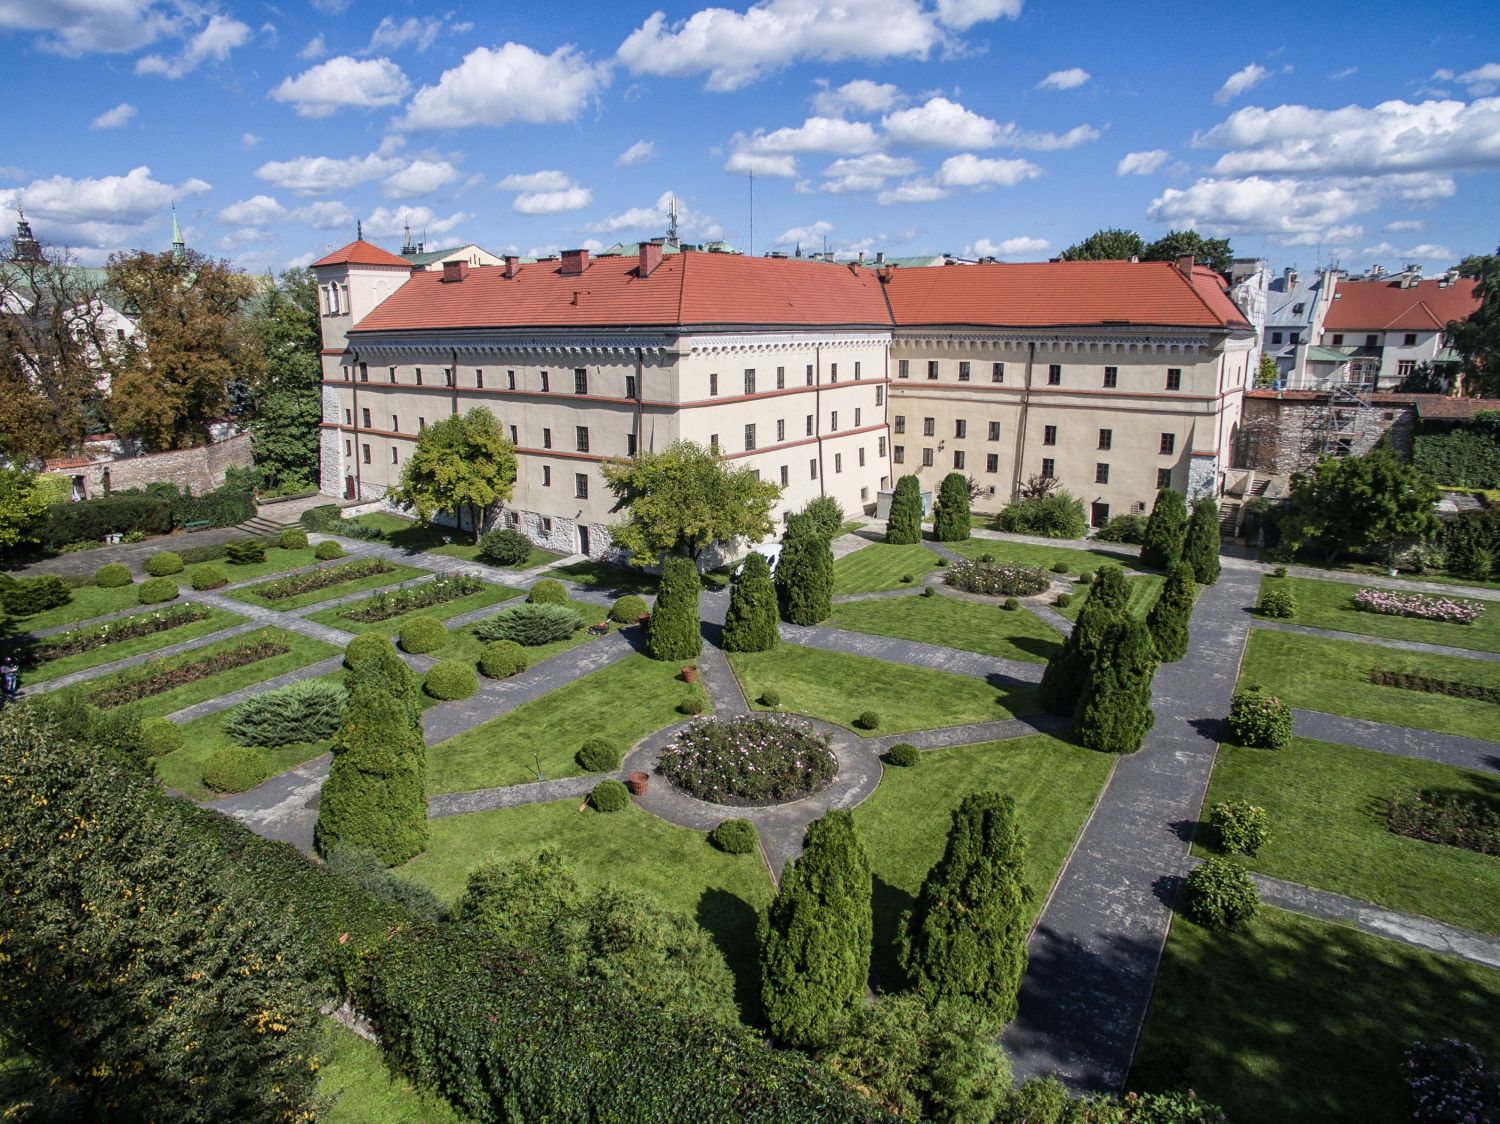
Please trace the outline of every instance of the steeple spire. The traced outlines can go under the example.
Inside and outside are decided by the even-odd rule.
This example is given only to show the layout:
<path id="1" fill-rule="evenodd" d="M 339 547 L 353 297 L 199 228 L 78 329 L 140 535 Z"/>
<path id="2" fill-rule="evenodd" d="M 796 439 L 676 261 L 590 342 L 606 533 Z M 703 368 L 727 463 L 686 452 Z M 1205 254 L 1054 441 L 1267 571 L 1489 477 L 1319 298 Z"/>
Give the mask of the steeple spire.
<path id="1" fill-rule="evenodd" d="M 184 260 L 186 253 L 186 244 L 175 211 L 175 204 L 172 204 L 172 251 L 174 258 L 179 261 Z"/>
<path id="2" fill-rule="evenodd" d="M 13 259 L 19 262 L 35 262 L 41 259 L 40 247 L 32 232 L 30 224 L 25 218 L 23 209 L 17 205 L 17 231 L 13 244 Z"/>

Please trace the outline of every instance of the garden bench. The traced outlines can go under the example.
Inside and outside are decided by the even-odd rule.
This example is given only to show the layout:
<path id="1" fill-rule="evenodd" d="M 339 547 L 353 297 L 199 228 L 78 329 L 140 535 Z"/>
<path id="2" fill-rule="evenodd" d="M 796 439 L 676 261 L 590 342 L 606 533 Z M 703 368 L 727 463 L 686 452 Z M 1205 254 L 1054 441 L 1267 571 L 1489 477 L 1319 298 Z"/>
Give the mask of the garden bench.
<path id="1" fill-rule="evenodd" d="M 195 520 L 184 523 L 184 529 L 189 533 L 207 529 L 211 526 L 211 522 L 207 520 Z"/>

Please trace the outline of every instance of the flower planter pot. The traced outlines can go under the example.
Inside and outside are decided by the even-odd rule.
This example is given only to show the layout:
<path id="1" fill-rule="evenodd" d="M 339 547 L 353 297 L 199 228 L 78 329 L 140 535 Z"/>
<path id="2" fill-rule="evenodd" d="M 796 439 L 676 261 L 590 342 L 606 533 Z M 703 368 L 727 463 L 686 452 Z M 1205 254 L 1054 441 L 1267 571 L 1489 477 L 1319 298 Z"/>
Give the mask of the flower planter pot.
<path id="1" fill-rule="evenodd" d="M 627 777 L 627 786 L 633 795 L 643 795 L 648 791 L 650 779 L 649 774 L 638 771 L 630 773 Z"/>
<path id="2" fill-rule="evenodd" d="M 697 682 L 698 678 L 698 671 L 697 667 L 687 666 L 682 669 L 681 674 L 683 681 L 689 684 L 693 684 Z"/>
<path id="3" fill-rule="evenodd" d="M 650 614 L 642 614 L 639 618 L 637 623 L 641 628 L 645 628 L 649 625 L 650 619 Z"/>

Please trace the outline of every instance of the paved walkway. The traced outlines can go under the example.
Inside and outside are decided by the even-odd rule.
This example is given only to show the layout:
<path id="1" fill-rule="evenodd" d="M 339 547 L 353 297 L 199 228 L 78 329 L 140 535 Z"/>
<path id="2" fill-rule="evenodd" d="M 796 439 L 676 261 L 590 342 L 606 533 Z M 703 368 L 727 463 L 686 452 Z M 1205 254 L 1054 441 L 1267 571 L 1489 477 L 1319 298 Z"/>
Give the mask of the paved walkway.
<path id="1" fill-rule="evenodd" d="M 287 772 L 274 776 L 253 790 L 225 797 L 207 804 L 208 808 L 235 817 L 261 836 L 289 843 L 307 852 L 312 852 L 314 830 L 317 819 L 320 789 L 331 765 L 331 754 L 323 754 Z"/>
<path id="2" fill-rule="evenodd" d="M 1150 999 L 1180 879 L 1190 867 L 1184 827 L 1198 819 L 1217 748 L 1218 727 L 1229 706 L 1250 621 L 1246 608 L 1254 602 L 1259 575 L 1227 568 L 1218 583 L 1201 591 L 1194 613 L 1188 656 L 1157 671 L 1153 696 L 1157 724 L 1140 752 L 1120 759 L 1060 878 L 1031 938 L 1029 967 L 1021 990 L 1019 1014 L 1003 1038 L 1018 1081 L 1054 1072 L 1075 1089 L 1117 1091 L 1123 1084 Z"/>
<path id="3" fill-rule="evenodd" d="M 1326 629 L 1257 617 L 1254 621 L 1255 628 L 1291 633 L 1341 641 L 1365 643 L 1389 649 L 1470 659 L 1488 662 L 1500 662 L 1500 653 L 1476 650 L 1459 647 L 1375 636 L 1341 630 Z"/>
<path id="4" fill-rule="evenodd" d="M 1500 771 L 1500 743 L 1436 732 L 1332 715 L 1322 712 L 1294 708 L 1294 734 L 1299 737 L 1357 747 L 1484 771 Z"/>

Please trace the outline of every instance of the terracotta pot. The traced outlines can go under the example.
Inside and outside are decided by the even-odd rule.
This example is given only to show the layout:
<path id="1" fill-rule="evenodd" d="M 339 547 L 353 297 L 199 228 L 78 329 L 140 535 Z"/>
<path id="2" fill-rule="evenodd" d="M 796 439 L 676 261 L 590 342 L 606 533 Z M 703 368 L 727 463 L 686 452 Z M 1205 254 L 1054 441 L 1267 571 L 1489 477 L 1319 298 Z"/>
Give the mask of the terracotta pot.
<path id="1" fill-rule="evenodd" d="M 648 626 L 650 621 L 650 614 L 642 614 L 639 618 L 638 623 L 640 627 L 644 628 Z"/>
<path id="2" fill-rule="evenodd" d="M 627 775 L 627 785 L 631 793 L 638 796 L 646 793 L 649 786 L 650 778 L 648 773 L 637 771 Z"/>
<path id="3" fill-rule="evenodd" d="M 689 684 L 697 683 L 698 677 L 698 669 L 694 667 L 688 666 L 683 668 L 681 674 L 684 681 Z"/>

